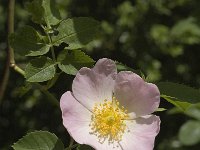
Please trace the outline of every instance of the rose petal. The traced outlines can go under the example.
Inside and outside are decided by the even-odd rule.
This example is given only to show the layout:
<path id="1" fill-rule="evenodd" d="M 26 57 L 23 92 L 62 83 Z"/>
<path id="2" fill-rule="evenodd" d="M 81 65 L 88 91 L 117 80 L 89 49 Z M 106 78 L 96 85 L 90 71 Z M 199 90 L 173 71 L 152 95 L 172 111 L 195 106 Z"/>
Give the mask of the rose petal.
<path id="1" fill-rule="evenodd" d="M 100 74 L 104 74 L 105 76 L 114 75 L 118 72 L 117 71 L 116 64 L 111 59 L 103 58 L 101 59 L 99 59 L 93 69 L 96 73 Z"/>
<path id="2" fill-rule="evenodd" d="M 64 126 L 68 125 L 72 122 L 76 121 L 83 122 L 90 122 L 91 118 L 91 112 L 88 110 L 77 101 L 74 97 L 70 91 L 67 91 L 67 92 L 63 94 L 60 101 L 60 105 L 62 113 L 63 122 Z"/>
<path id="3" fill-rule="evenodd" d="M 94 68 L 93 69 L 85 68 L 80 69 L 75 78 L 72 85 L 72 90 L 75 97 L 80 103 L 86 107 L 91 110 L 94 107 L 94 103 L 99 102 L 101 102 L 106 99 L 108 100 L 112 100 L 112 95 L 114 87 L 114 80 L 116 73 L 116 68 L 115 64 L 112 60 L 108 59 L 100 59 L 96 64 Z"/>
<path id="4" fill-rule="evenodd" d="M 116 81 L 114 91 L 114 93 L 116 97 L 122 106 L 124 106 L 127 110 L 132 119 L 140 116 L 142 116 L 153 113 L 158 107 L 160 102 L 160 93 L 156 85 L 150 83 L 146 83 L 141 77 L 134 73 L 132 72 L 124 71 L 117 74 Z"/>
<path id="5" fill-rule="evenodd" d="M 61 98 L 60 105 L 62 112 L 63 123 L 65 127 L 68 131 L 69 133 L 77 143 L 89 145 L 98 150 L 112 150 L 113 148 L 113 145 L 108 145 L 108 143 L 106 140 L 102 145 L 98 140 L 98 139 L 96 135 L 90 134 L 91 130 L 89 126 L 91 119 L 91 112 L 89 111 L 76 100 L 71 93 L 71 92 L 67 91 L 69 92 L 64 93 Z M 115 150 L 118 150 L 118 148 L 113 149 Z"/>
<path id="6" fill-rule="evenodd" d="M 125 150 L 153 150 L 154 145 L 155 137 L 159 132 L 160 128 L 160 118 L 154 115 L 149 115 L 147 116 L 142 117 L 135 119 L 137 120 L 130 121 L 126 121 L 126 125 L 127 125 L 130 132 L 126 132 L 123 136 L 123 138 L 121 142 L 120 143 L 121 147 Z"/>

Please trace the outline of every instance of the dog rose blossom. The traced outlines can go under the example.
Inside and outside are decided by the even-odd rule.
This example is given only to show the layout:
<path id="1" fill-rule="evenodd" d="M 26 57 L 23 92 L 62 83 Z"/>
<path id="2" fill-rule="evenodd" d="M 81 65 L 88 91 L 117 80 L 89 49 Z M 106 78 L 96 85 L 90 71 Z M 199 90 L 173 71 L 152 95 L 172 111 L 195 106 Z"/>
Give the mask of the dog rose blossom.
<path id="1" fill-rule="evenodd" d="M 114 61 L 104 58 L 98 61 L 92 69 L 84 67 L 80 69 L 72 83 L 72 92 L 68 91 L 61 96 L 60 105 L 62 112 L 63 123 L 65 127 L 77 143 L 90 145 L 92 147 L 98 150 L 153 150 L 155 138 L 160 129 L 160 118 L 151 114 L 158 108 L 160 101 L 160 93 L 156 85 L 144 81 L 141 77 L 134 73 L 129 71 L 122 71 L 118 73 Z"/>

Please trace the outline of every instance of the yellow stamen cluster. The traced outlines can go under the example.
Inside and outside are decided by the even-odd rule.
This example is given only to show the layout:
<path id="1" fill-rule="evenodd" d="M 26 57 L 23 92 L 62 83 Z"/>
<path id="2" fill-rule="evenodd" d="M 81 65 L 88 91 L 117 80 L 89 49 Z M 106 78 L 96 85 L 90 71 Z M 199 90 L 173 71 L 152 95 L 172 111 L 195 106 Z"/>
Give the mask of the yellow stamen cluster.
<path id="1" fill-rule="evenodd" d="M 107 138 L 109 142 L 110 143 L 114 143 L 116 140 L 117 142 L 121 141 L 123 135 L 126 130 L 126 125 L 124 121 L 126 119 L 128 119 L 129 115 L 128 117 L 127 110 L 122 106 L 121 108 L 119 102 L 113 97 L 112 101 L 104 100 L 104 102 L 99 104 L 95 104 L 94 108 L 93 109 L 93 113 L 91 117 L 91 121 L 90 126 L 92 131 L 91 133 L 97 135 L 100 142 L 104 142 Z"/>

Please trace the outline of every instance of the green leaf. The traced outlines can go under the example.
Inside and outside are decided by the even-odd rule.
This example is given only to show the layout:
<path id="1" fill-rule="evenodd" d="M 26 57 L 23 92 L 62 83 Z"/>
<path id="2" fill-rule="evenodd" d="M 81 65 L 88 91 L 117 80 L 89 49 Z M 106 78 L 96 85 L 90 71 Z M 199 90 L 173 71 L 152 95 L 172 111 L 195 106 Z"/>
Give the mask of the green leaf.
<path id="1" fill-rule="evenodd" d="M 183 111 L 183 110 L 177 107 L 174 107 L 170 109 L 167 111 L 168 116 L 169 115 L 180 114 L 181 113 L 182 115 Z"/>
<path id="2" fill-rule="evenodd" d="M 195 89 L 191 87 L 184 85 L 176 83 L 168 82 L 161 82 L 157 84 L 158 87 L 161 93 L 161 94 L 177 98 L 177 99 L 185 101 L 191 103 L 196 103 L 200 102 L 200 91 L 197 89 Z"/>
<path id="3" fill-rule="evenodd" d="M 28 82 L 41 82 L 46 81 L 54 77 L 55 73 L 55 66 L 54 68 L 55 63 L 51 59 L 47 57 L 41 56 L 41 57 L 31 60 L 30 63 L 28 63 L 25 69 L 25 77 Z"/>
<path id="4" fill-rule="evenodd" d="M 195 104 L 200 102 L 200 91 L 191 87 L 189 87 L 185 85 L 169 82 L 161 82 L 157 84 L 157 85 L 160 91 L 162 97 L 167 100 L 167 101 L 184 110 L 186 110 L 191 104 Z"/>
<path id="5" fill-rule="evenodd" d="M 164 108 L 157 108 L 156 112 L 166 111 L 168 109 Z"/>
<path id="6" fill-rule="evenodd" d="M 66 73 L 71 75 L 75 75 L 80 68 L 85 67 L 89 67 L 93 65 L 95 61 L 83 52 L 79 50 L 63 50 L 58 56 L 57 60 L 59 63 L 58 65 L 61 70 Z"/>
<path id="7" fill-rule="evenodd" d="M 200 121 L 196 121 L 192 120 L 187 122 L 180 128 L 179 133 L 179 138 L 180 142 L 184 145 L 194 145 L 200 142 Z"/>
<path id="8" fill-rule="evenodd" d="M 46 26 L 55 25 L 59 23 L 61 18 L 58 9 L 56 8 L 55 1 L 53 0 L 33 0 L 32 2 L 28 2 L 26 3 L 26 7 L 29 12 L 32 16 L 32 21 L 39 24 L 43 24 L 45 23 L 48 25 Z"/>
<path id="9" fill-rule="evenodd" d="M 16 142 L 12 147 L 15 149 L 13 150 L 64 150 L 64 146 L 60 139 L 57 138 L 55 134 L 50 133 L 46 131 L 37 131 L 29 133 L 21 139 Z"/>
<path id="10" fill-rule="evenodd" d="M 96 36 L 97 30 L 98 32 L 99 22 L 93 19 L 85 17 L 79 17 L 77 18 L 69 19 L 62 21 L 59 25 L 57 29 L 58 30 L 58 34 L 57 36 L 53 36 L 52 38 L 54 45 L 58 45 L 57 46 L 63 42 L 67 43 L 69 46 L 68 45 L 67 49 L 77 49 L 81 48 L 93 40 Z"/>
<path id="11" fill-rule="evenodd" d="M 50 47 L 50 45 L 44 43 L 44 40 L 43 40 L 41 35 L 33 28 L 30 26 L 25 26 L 21 28 L 16 32 L 9 37 L 10 43 L 14 50 L 18 53 L 22 55 L 29 56 L 35 56 L 42 55 L 48 52 Z"/>
<path id="12" fill-rule="evenodd" d="M 120 62 L 115 61 L 115 63 L 117 67 L 118 72 L 123 71 L 131 71 L 141 76 L 144 74 L 139 70 L 136 70 L 127 66 L 124 64 Z"/>
<path id="13" fill-rule="evenodd" d="M 122 63 L 115 61 L 116 67 L 117 65 L 117 70 L 120 71 L 130 71 L 134 72 L 135 70 L 129 67 Z"/>
<path id="14" fill-rule="evenodd" d="M 180 109 L 181 111 L 185 111 L 193 104 L 186 102 L 184 102 L 180 100 L 173 97 L 168 96 L 164 95 L 161 95 L 161 97 L 168 101 L 170 103 L 174 105 Z"/>
<path id="15" fill-rule="evenodd" d="M 185 114 L 189 116 L 199 120 L 200 122 L 200 102 L 199 104 L 191 105 L 185 112 Z"/>
<path id="16" fill-rule="evenodd" d="M 56 73 L 54 77 L 46 83 L 48 84 L 44 86 L 46 87 L 44 88 L 49 89 L 50 88 L 55 84 L 61 73 Z"/>

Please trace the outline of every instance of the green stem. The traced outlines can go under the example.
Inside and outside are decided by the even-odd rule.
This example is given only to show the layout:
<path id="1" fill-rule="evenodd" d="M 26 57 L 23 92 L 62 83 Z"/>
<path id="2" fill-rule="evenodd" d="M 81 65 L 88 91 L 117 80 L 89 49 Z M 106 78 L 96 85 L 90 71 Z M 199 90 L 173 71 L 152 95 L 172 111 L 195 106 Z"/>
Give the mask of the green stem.
<path id="1" fill-rule="evenodd" d="M 70 141 L 69 148 L 71 148 L 74 142 L 74 140 L 71 136 Z"/>
<path id="2" fill-rule="evenodd" d="M 8 15 L 8 36 L 12 33 L 14 32 L 14 12 L 15 4 L 15 0 L 9 0 Z M 8 41 L 8 45 L 9 49 L 8 49 L 10 60 L 9 58 L 10 62 L 10 65 L 15 63 L 14 55 L 14 51 L 11 47 Z"/>
<path id="3" fill-rule="evenodd" d="M 70 143 L 69 143 L 69 146 L 65 150 L 72 150 L 74 147 L 79 146 L 75 144 L 75 145 L 72 144 L 74 143 L 74 139 L 72 137 L 70 137 Z M 76 146 L 75 145 L 76 145 Z"/>
<path id="4" fill-rule="evenodd" d="M 56 106 L 59 107 L 59 103 L 57 99 L 44 87 L 38 83 L 35 83 L 36 86 L 46 95 L 51 103 Z"/>
<path id="5" fill-rule="evenodd" d="M 52 57 L 54 61 L 55 62 L 56 62 L 56 58 L 55 53 L 53 46 L 51 46 L 51 51 Z"/>
<path id="6" fill-rule="evenodd" d="M 51 37 L 48 32 L 46 28 L 43 26 L 42 27 L 44 30 L 46 35 L 47 35 L 49 42 L 51 46 L 50 48 L 51 50 L 52 57 L 54 61 L 55 62 L 56 62 L 56 58 L 54 49 L 53 44 Z M 50 28 L 48 27 L 47 27 L 48 29 Z"/>
<path id="7" fill-rule="evenodd" d="M 18 66 L 16 64 L 12 64 L 11 67 L 17 72 L 23 76 L 25 76 L 25 74 L 24 70 L 23 70 Z"/>
<path id="8" fill-rule="evenodd" d="M 14 14 L 15 0 L 9 0 L 8 4 L 8 8 L 7 23 L 8 27 L 7 38 L 7 48 L 6 53 L 7 51 L 6 64 L 4 70 L 2 79 L 0 83 L 1 83 L 0 86 L 0 103 L 2 99 L 3 99 L 4 95 L 7 85 L 9 77 L 9 68 L 10 64 L 11 64 L 15 63 L 14 56 L 14 52 L 12 48 L 10 46 L 8 40 L 9 35 L 14 32 Z"/>
<path id="9" fill-rule="evenodd" d="M 56 58 L 54 48 L 52 42 L 52 40 L 49 34 L 46 32 L 47 35 L 50 43 L 51 45 L 50 50 L 51 48 L 52 59 L 53 57 L 54 62 L 56 62 Z"/>
<path id="10" fill-rule="evenodd" d="M 7 43 L 8 47 L 7 52 L 7 61 L 5 69 L 3 78 L 2 79 L 2 84 L 0 86 L 0 102 L 3 97 L 7 84 L 9 76 L 9 66 L 15 70 L 17 72 L 23 76 L 25 76 L 25 72 L 20 67 L 15 64 L 14 51 L 9 44 L 8 39 L 7 39 Z M 8 5 L 8 15 L 7 20 L 8 30 L 7 37 L 8 38 L 10 34 L 14 32 L 14 14 L 15 0 L 9 0 Z M 48 97 L 52 104 L 59 106 L 59 102 L 57 100 L 48 90 L 38 83 L 35 83 L 38 88 Z M 53 47 L 52 48 L 52 54 L 54 61 L 55 59 L 55 55 Z M 49 36 L 50 40 L 52 39 Z"/>

